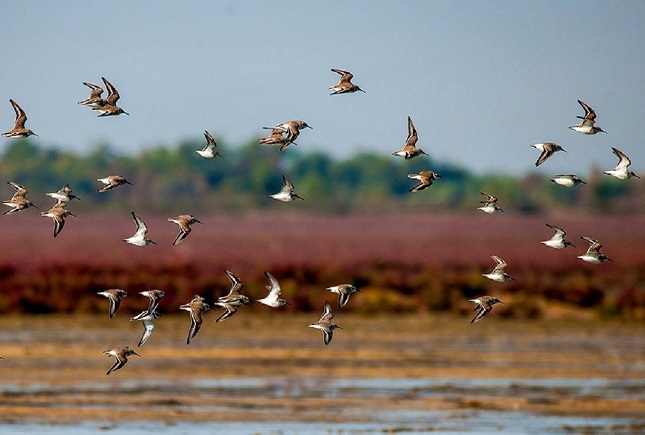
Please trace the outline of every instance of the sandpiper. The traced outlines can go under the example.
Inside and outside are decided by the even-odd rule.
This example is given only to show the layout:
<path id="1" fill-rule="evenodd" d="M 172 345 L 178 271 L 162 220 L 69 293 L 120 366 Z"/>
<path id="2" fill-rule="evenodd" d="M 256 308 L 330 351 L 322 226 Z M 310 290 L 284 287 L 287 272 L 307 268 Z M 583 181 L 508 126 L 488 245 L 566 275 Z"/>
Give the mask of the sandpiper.
<path id="1" fill-rule="evenodd" d="M 41 216 L 45 217 L 49 217 L 53 219 L 54 225 L 54 238 L 62 231 L 65 223 L 65 218 L 68 216 L 72 216 L 77 217 L 73 213 L 65 209 L 65 202 L 57 202 L 51 209 L 45 212 L 41 212 Z"/>
<path id="2" fill-rule="evenodd" d="M 425 189 L 432 185 L 436 178 L 441 178 L 441 175 L 431 170 L 423 171 L 416 174 L 409 174 L 407 178 L 419 180 L 418 184 L 409 189 L 409 192 L 417 192 Z"/>
<path id="3" fill-rule="evenodd" d="M 3 205 L 9 206 L 13 208 L 3 213 L 4 215 L 8 214 L 12 214 L 30 207 L 38 208 L 30 201 L 26 199 L 25 195 L 29 192 L 25 187 L 17 183 L 8 180 L 7 184 L 11 185 L 16 191 L 12 197 L 9 201 L 3 201 Z"/>
<path id="4" fill-rule="evenodd" d="M 130 115 L 125 111 L 116 105 L 117 101 L 119 100 L 120 96 L 116 88 L 106 79 L 103 76 L 102 79 L 106 87 L 108 92 L 108 96 L 104 105 L 98 106 L 92 108 L 92 110 L 99 112 L 99 117 L 109 116 L 113 116 L 123 114 Z"/>
<path id="5" fill-rule="evenodd" d="M 551 239 L 545 241 L 541 241 L 541 243 L 549 247 L 557 249 L 563 249 L 569 246 L 576 247 L 572 243 L 564 239 L 566 232 L 561 228 L 547 223 L 546 226 L 554 230 L 555 232 Z"/>
<path id="6" fill-rule="evenodd" d="M 329 88 L 333 92 L 329 95 L 333 95 L 347 93 L 353 93 L 358 91 L 365 92 L 360 87 L 352 83 L 353 74 L 348 71 L 333 68 L 330 70 L 342 76 L 341 77 L 340 81 L 335 85 Z"/>
<path id="7" fill-rule="evenodd" d="M 609 258 L 600 252 L 600 250 L 603 245 L 598 241 L 589 237 L 581 236 L 581 239 L 587 241 L 590 245 L 586 253 L 582 255 L 576 257 L 582 260 L 593 264 L 597 264 L 601 263 L 605 261 L 609 261 L 613 262 L 613 260 Z"/>
<path id="8" fill-rule="evenodd" d="M 144 295 L 150 299 L 147 309 L 143 312 L 151 313 L 157 310 L 159 304 L 160 298 L 165 296 L 165 293 L 163 291 L 156 289 L 151 290 L 139 292 L 139 294 Z"/>
<path id="9" fill-rule="evenodd" d="M 119 175 L 111 175 L 104 178 L 99 178 L 96 180 L 100 182 L 105 185 L 96 192 L 104 192 L 115 188 L 122 185 L 126 184 L 133 185 L 123 177 Z"/>
<path id="10" fill-rule="evenodd" d="M 304 128 L 308 128 L 313 129 L 306 122 L 299 120 L 292 120 L 276 125 L 276 128 L 281 128 L 285 130 L 287 134 L 287 138 L 289 142 L 294 143 L 300 133 Z"/>
<path id="11" fill-rule="evenodd" d="M 51 197 L 59 202 L 67 202 L 73 199 L 81 200 L 76 195 L 72 194 L 72 190 L 68 184 L 67 184 L 56 192 L 50 193 L 46 193 L 46 195 Z"/>
<path id="12" fill-rule="evenodd" d="M 93 108 L 97 107 L 101 107 L 107 104 L 107 100 L 103 99 L 101 96 L 104 91 L 100 86 L 87 82 L 83 82 L 83 84 L 91 89 L 90 96 L 86 99 L 77 103 L 83 105 Z"/>
<path id="13" fill-rule="evenodd" d="M 492 306 L 497 303 L 506 304 L 495 297 L 491 296 L 481 296 L 481 297 L 474 299 L 468 301 L 478 304 L 473 311 L 478 311 L 475 317 L 471 320 L 471 324 L 477 322 L 485 316 L 492 310 Z"/>
<path id="14" fill-rule="evenodd" d="M 428 154 L 416 146 L 418 139 L 418 135 L 413 123 L 410 117 L 408 115 L 408 136 L 405 143 L 404 147 L 400 150 L 392 153 L 393 156 L 400 156 L 406 159 L 410 159 L 415 157 L 421 154 Z"/>
<path id="15" fill-rule="evenodd" d="M 333 323 L 332 322 L 333 315 L 331 309 L 331 307 L 328 301 L 326 300 L 323 314 L 318 322 L 309 324 L 308 326 L 322 331 L 324 339 L 324 344 L 327 345 L 329 344 L 333 337 L 333 333 L 334 329 L 342 329 L 341 327 Z"/>
<path id="16" fill-rule="evenodd" d="M 272 276 L 269 272 L 265 272 L 265 277 L 268 279 L 269 283 L 266 287 L 269 292 L 267 296 L 261 299 L 257 299 L 257 301 L 265 305 L 276 308 L 284 305 L 289 304 L 286 300 L 280 298 L 281 294 L 281 288 L 276 278 Z"/>
<path id="17" fill-rule="evenodd" d="M 541 153 L 538 159 L 535 163 L 535 167 L 539 166 L 552 156 L 555 152 L 560 151 L 567 152 L 563 147 L 555 143 L 547 142 L 545 143 L 538 143 L 530 144 L 530 146 L 535 148 L 541 151 Z"/>
<path id="18" fill-rule="evenodd" d="M 110 305 L 109 306 L 109 313 L 110 319 L 114 317 L 119 307 L 121 302 L 121 298 L 127 297 L 127 292 L 121 289 L 109 289 L 101 292 L 97 292 L 97 294 L 107 297 L 109 300 Z"/>
<path id="19" fill-rule="evenodd" d="M 341 284 L 339 285 L 325 288 L 330 292 L 338 294 L 338 307 L 343 308 L 346 304 L 350 298 L 351 294 L 361 291 L 361 290 L 350 284 Z"/>
<path id="20" fill-rule="evenodd" d="M 279 127 L 263 127 L 263 129 L 268 129 L 272 130 L 270 134 L 263 138 L 258 139 L 259 144 L 262 145 L 279 146 L 281 151 L 288 147 L 291 144 L 298 145 L 290 140 L 289 140 L 287 136 L 284 136 L 284 133 L 286 133 L 286 129 Z"/>
<path id="21" fill-rule="evenodd" d="M 574 174 L 559 174 L 552 178 L 551 177 L 551 181 L 557 184 L 567 187 L 573 187 L 579 184 L 587 184 L 586 182 Z"/>
<path id="22" fill-rule="evenodd" d="M 180 305 L 180 309 L 190 312 L 191 319 L 191 323 L 187 338 L 186 344 L 189 345 L 200 329 L 202 324 L 202 313 L 210 309 L 210 305 L 206 304 L 204 298 L 198 295 L 195 295 L 189 304 Z"/>
<path id="23" fill-rule="evenodd" d="M 174 246 L 178 244 L 182 241 L 189 235 L 192 230 L 190 226 L 195 223 L 202 223 L 191 215 L 180 215 L 173 218 L 168 218 L 168 221 L 173 222 L 179 225 L 180 231 L 176 237 L 172 245 Z"/>
<path id="24" fill-rule="evenodd" d="M 156 244 L 155 242 L 147 238 L 148 229 L 142 219 L 132 211 L 131 213 L 136 225 L 136 231 L 134 235 L 130 237 L 122 240 L 128 243 L 140 247 L 144 247 L 150 244 Z"/>
<path id="25" fill-rule="evenodd" d="M 642 178 L 633 172 L 635 171 L 628 170 L 628 168 L 631 164 L 629 157 L 613 146 L 612 148 L 613 153 L 618 157 L 619 161 L 616 167 L 612 170 L 604 171 L 604 174 L 610 175 L 622 180 L 632 178 L 630 177 Z"/>
<path id="26" fill-rule="evenodd" d="M 477 209 L 489 214 L 493 214 L 498 213 L 503 211 L 497 204 L 498 198 L 494 195 L 483 192 L 479 192 L 483 195 L 487 197 L 487 199 L 479 202 L 485 205 L 482 206 L 477 208 Z"/>
<path id="27" fill-rule="evenodd" d="M 269 196 L 274 199 L 279 201 L 286 202 L 290 202 L 296 200 L 294 199 L 298 199 L 305 200 L 301 197 L 295 193 L 295 188 L 293 184 L 287 179 L 285 175 L 282 175 L 283 181 L 281 190 L 277 193 Z"/>
<path id="28" fill-rule="evenodd" d="M 128 357 L 132 355 L 136 355 L 140 357 L 136 352 L 128 347 L 118 347 L 113 349 L 104 351 L 103 353 L 109 356 L 114 356 L 116 359 L 115 364 L 108 370 L 107 375 L 122 368 L 128 361 Z"/>
<path id="29" fill-rule="evenodd" d="M 231 288 L 229 292 L 226 296 L 219 297 L 217 301 L 213 303 L 225 309 L 225 312 L 215 322 L 219 322 L 227 319 L 235 314 L 240 306 L 250 304 L 250 298 L 240 293 L 243 286 L 242 282 L 238 277 L 228 270 L 225 270 L 225 273 L 231 282 Z"/>
<path id="30" fill-rule="evenodd" d="M 218 156 L 222 157 L 220 153 L 216 151 L 217 144 L 215 140 L 209 132 L 205 130 L 204 135 L 206 139 L 206 144 L 203 149 L 199 150 L 195 150 L 196 153 L 205 158 L 210 159 L 215 158 L 213 157 Z"/>
<path id="31" fill-rule="evenodd" d="M 149 312 L 146 310 L 135 316 L 131 318 L 130 317 L 130 321 L 142 321 L 144 331 L 138 345 L 139 348 L 146 342 L 152 333 L 154 328 L 154 320 L 159 317 L 161 317 L 160 313 L 156 311 Z"/>
<path id="32" fill-rule="evenodd" d="M 26 138 L 32 135 L 39 136 L 31 130 L 24 127 L 27 117 L 25 113 L 22 109 L 14 100 L 11 99 L 9 100 L 12 105 L 16 115 L 14 125 L 12 130 L 2 133 L 2 136 L 6 137 L 19 139 Z"/>
<path id="33" fill-rule="evenodd" d="M 512 276 L 508 275 L 505 271 L 507 264 L 503 259 L 497 256 L 493 255 L 490 257 L 495 260 L 496 264 L 495 268 L 490 273 L 486 274 L 481 274 L 484 276 L 494 281 L 499 282 L 504 282 L 508 280 L 516 280 Z"/>
<path id="34" fill-rule="evenodd" d="M 220 322 L 225 320 L 231 317 L 238 312 L 238 307 L 235 305 L 219 301 L 217 301 L 213 304 L 223 308 L 224 308 L 225 311 L 216 319 L 216 322 Z"/>
<path id="35" fill-rule="evenodd" d="M 595 125 L 596 112 L 592 108 L 582 101 L 578 99 L 578 102 L 583 108 L 585 112 L 585 116 L 578 116 L 576 117 L 582 120 L 578 125 L 568 127 L 572 130 L 585 134 L 589 135 L 593 135 L 600 132 L 607 133 L 599 127 Z"/>

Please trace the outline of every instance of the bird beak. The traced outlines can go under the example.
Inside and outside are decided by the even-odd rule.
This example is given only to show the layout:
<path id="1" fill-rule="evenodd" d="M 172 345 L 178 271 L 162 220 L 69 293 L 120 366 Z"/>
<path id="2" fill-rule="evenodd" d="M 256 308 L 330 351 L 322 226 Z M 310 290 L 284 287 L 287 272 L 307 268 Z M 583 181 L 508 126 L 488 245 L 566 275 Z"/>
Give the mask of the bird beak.
<path id="1" fill-rule="evenodd" d="M 133 354 L 138 356 L 140 357 L 142 356 L 133 351 Z"/>
<path id="2" fill-rule="evenodd" d="M 204 224 L 202 222 L 196 219 L 195 218 L 195 222 L 200 224 Z"/>
<path id="3" fill-rule="evenodd" d="M 70 212 L 69 215 L 74 217 L 78 217 L 76 215 Z"/>
<path id="4" fill-rule="evenodd" d="M 507 304 L 501 301 L 497 301 L 502 304 L 507 305 Z"/>

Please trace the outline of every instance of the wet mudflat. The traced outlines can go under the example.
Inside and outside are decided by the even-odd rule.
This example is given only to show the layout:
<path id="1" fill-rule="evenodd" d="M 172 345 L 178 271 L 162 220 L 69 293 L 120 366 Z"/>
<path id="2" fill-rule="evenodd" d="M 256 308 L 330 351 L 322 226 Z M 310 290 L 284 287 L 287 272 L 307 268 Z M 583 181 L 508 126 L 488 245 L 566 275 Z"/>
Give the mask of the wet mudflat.
<path id="1" fill-rule="evenodd" d="M 201 331 L 190 346 L 185 345 L 189 316 L 168 315 L 158 319 L 152 336 L 123 369 L 108 376 L 104 375 L 114 362 L 101 352 L 115 345 L 136 346 L 142 326 L 118 314 L 112 321 L 105 316 L 8 316 L 0 320 L 0 354 L 7 359 L 0 362 L 0 431 L 81 433 L 107 431 L 190 433 L 289 433 L 415 431 L 471 432 L 492 431 L 536 433 L 581 432 L 639 433 L 645 429 L 645 329 L 641 323 L 561 319 L 522 321 L 491 316 L 472 326 L 468 317 L 429 314 L 365 316 L 339 311 L 334 320 L 345 329 L 336 331 L 330 346 L 323 346 L 321 333 L 305 326 L 319 315 L 276 312 L 265 315 L 244 313 L 217 325 L 215 313 L 208 313 Z"/>

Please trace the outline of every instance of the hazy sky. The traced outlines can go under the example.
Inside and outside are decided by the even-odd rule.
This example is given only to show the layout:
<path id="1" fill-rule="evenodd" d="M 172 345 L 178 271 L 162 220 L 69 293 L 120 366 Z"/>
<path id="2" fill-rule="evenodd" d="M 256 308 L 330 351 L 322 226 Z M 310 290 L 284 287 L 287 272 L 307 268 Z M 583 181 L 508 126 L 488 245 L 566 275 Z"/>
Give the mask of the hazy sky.
<path id="1" fill-rule="evenodd" d="M 645 2 L 537 1 L 368 2 L 182 1 L 91 2 L 3 1 L 0 6 L 3 61 L 0 65 L 0 130 L 10 130 L 14 117 L 8 98 L 14 98 L 28 114 L 27 126 L 39 134 L 36 144 L 88 151 L 105 141 L 120 151 L 136 152 L 140 149 L 202 136 L 206 128 L 226 146 L 237 146 L 267 134 L 260 128 L 292 119 L 306 120 L 314 129 L 304 131 L 298 141 L 300 151 L 320 150 L 342 158 L 363 149 L 388 154 L 402 147 L 407 134 L 407 116 L 411 115 L 419 134 L 419 146 L 433 156 L 480 172 L 491 170 L 518 173 L 533 169 L 539 153 L 529 143 L 553 140 L 566 148 L 536 170 L 547 175 L 563 172 L 587 173 L 592 165 L 611 170 L 617 162 L 610 149 L 613 145 L 632 157 L 633 169 L 645 172 L 645 144 L 639 131 L 645 109 Z M 107 77 L 121 93 L 119 105 L 132 115 L 97 119 L 92 111 L 75 103 L 90 95 L 83 81 L 101 84 L 101 76 Z M 587 102 L 598 112 L 597 124 L 609 133 L 587 136 L 568 130 L 583 112 L 576 99 Z M 366 93 L 330 96 L 328 88 L 339 79 L 331 67 L 350 70 Z M 11 140 L 0 138 L 0 148 Z"/>

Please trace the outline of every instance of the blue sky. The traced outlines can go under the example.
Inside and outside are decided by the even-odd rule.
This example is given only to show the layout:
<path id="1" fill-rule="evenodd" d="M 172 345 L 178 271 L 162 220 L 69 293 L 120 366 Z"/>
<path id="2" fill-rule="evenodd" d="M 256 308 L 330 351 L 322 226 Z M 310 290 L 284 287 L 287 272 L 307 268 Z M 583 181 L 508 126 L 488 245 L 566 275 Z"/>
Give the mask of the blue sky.
<path id="1" fill-rule="evenodd" d="M 261 128 L 292 119 L 304 119 L 315 129 L 304 131 L 298 141 L 300 151 L 320 150 L 341 158 L 366 149 L 387 155 L 401 147 L 407 135 L 406 118 L 410 114 L 419 132 L 419 145 L 433 157 L 479 172 L 496 171 L 519 174 L 532 169 L 539 152 L 528 145 L 533 142 L 552 141 L 561 144 L 569 153 L 559 153 L 536 170 L 547 175 L 564 172 L 587 173 L 593 165 L 604 170 L 616 166 L 611 145 L 631 156 L 634 170 L 645 172 L 645 147 L 639 130 L 645 106 L 645 25 L 645 2 L 537 2 L 431 1 L 385 2 L 268 2 L 262 1 L 192 2 L 86 2 L 10 1 L 0 5 L 3 22 L 0 28 L 4 61 L 0 65 L 0 130 L 10 130 L 14 115 L 8 98 L 16 100 L 28 114 L 27 126 L 39 134 L 36 144 L 78 151 L 91 150 L 104 141 L 123 153 L 193 138 L 200 140 L 206 128 L 226 146 L 235 147 L 266 134 Z M 132 115 L 98 119 L 91 110 L 75 104 L 88 96 L 83 80 L 100 84 L 104 75 L 121 91 L 120 105 Z M 597 124 L 609 133 L 589 137 L 567 129 L 583 111 L 575 100 L 587 101 L 598 113 Z M 349 69 L 366 93 L 330 96 L 328 89 L 339 78 L 329 68 Z M 0 138 L 0 148 L 11 140 Z"/>

